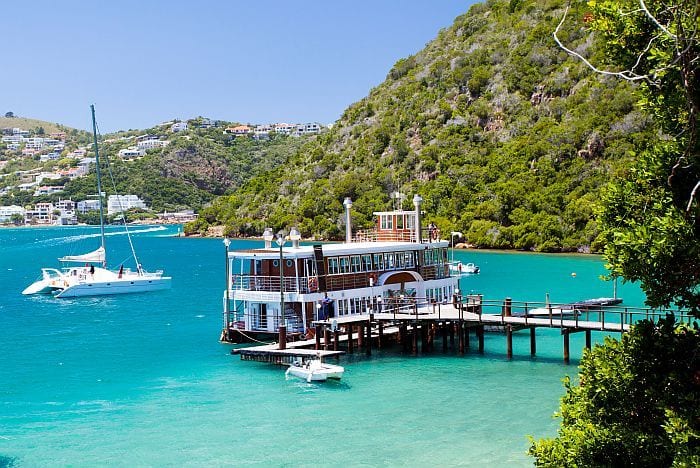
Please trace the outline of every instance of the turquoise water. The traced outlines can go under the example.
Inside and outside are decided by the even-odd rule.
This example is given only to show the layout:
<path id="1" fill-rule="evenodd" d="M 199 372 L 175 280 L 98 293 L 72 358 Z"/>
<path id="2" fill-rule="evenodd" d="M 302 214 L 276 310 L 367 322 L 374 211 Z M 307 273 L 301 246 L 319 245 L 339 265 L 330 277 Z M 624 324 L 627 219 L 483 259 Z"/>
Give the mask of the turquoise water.
<path id="1" fill-rule="evenodd" d="M 559 421 L 552 418 L 562 392 L 561 377 L 575 374 L 584 336 L 572 335 L 572 365 L 563 365 L 561 337 L 556 330 L 538 330 L 538 357 L 529 358 L 529 333 L 515 333 L 513 360 L 506 359 L 504 335 L 487 333 L 484 356 L 473 351 L 463 356 L 440 352 L 414 357 L 395 351 L 342 357 L 347 372 L 340 383 L 310 385 L 298 380 L 285 380 L 282 368 L 243 361 L 229 354 L 231 346 L 218 343 L 225 252 L 221 240 L 172 238 L 178 228 L 136 227 L 135 244 L 146 269 L 164 268 L 173 278 L 172 290 L 132 296 L 56 300 L 52 298 L 20 296 L 20 291 L 38 276 L 40 266 L 57 266 L 56 257 L 97 247 L 96 228 L 0 229 L 0 462 L 0 466 L 296 466 L 300 465 L 345 466 L 529 466 L 527 434 L 538 437 L 555 435 Z M 597 278 L 605 272 L 600 258 L 591 256 L 563 256 L 473 251 L 456 253 L 454 258 L 479 264 L 483 273 L 461 279 L 461 290 L 481 292 L 486 298 L 543 301 L 547 292 L 557 302 L 612 295 L 612 286 Z M 109 263 L 118 264 L 129 255 L 124 236 L 114 235 L 107 240 L 117 252 Z M 620 285 L 620 294 L 629 305 L 641 305 L 643 297 L 634 285 Z M 260 244 L 252 241 L 234 241 L 234 249 Z"/>

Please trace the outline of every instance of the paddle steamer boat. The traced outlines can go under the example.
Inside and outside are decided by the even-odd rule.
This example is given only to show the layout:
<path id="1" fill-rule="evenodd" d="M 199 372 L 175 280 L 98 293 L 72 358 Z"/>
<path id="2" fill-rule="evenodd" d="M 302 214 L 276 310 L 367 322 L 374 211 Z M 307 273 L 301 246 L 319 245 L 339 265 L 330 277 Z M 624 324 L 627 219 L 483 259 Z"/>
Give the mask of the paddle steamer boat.
<path id="1" fill-rule="evenodd" d="M 299 232 L 293 227 L 287 237 L 279 232 L 276 240 L 271 228 L 264 231 L 264 248 L 234 251 L 227 251 L 226 280 L 221 341 L 236 342 L 275 340 L 282 326 L 286 328 L 287 339 L 311 338 L 313 321 L 386 310 L 395 298 L 440 302 L 449 301 L 457 289 L 458 277 L 450 272 L 448 257 L 449 241 L 440 239 L 439 232 L 434 228 L 423 230 L 421 226 L 421 197 L 416 195 L 413 200 L 415 211 L 399 210 L 375 213 L 377 226 L 369 231 L 359 231 L 353 236 L 350 212 L 352 201 L 346 197 L 346 240 L 342 243 L 301 245 Z"/>

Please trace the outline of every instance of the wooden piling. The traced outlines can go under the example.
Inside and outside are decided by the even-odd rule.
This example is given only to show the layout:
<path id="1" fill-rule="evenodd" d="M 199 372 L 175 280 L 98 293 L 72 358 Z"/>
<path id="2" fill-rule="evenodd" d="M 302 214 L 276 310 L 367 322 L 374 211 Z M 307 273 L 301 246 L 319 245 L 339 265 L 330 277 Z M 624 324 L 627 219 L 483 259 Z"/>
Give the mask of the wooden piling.
<path id="1" fill-rule="evenodd" d="M 563 338 L 564 354 L 564 362 L 569 365 L 570 359 L 570 349 L 569 330 L 567 329 L 562 329 Z"/>
<path id="2" fill-rule="evenodd" d="M 470 344 L 470 327 L 466 326 L 464 328 L 464 343 L 465 351 L 469 352 Z"/>
<path id="3" fill-rule="evenodd" d="M 364 329 L 364 325 L 361 321 L 358 326 L 358 339 L 357 341 L 358 349 L 362 348 L 364 344 L 364 335 L 365 331 Z"/>
<path id="4" fill-rule="evenodd" d="M 457 324 L 458 344 L 459 352 L 460 354 L 464 354 L 465 350 L 464 345 L 464 335 L 463 331 L 464 325 L 462 320 L 459 320 Z"/>
<path id="5" fill-rule="evenodd" d="M 442 348 L 443 352 L 447 352 L 447 340 L 448 332 L 447 327 L 448 327 L 447 323 L 443 323 L 441 328 L 442 330 Z"/>
<path id="6" fill-rule="evenodd" d="M 321 336 L 322 326 L 320 325 L 316 325 L 315 330 L 315 350 L 320 350 L 321 348 L 320 338 Z"/>
<path id="7" fill-rule="evenodd" d="M 333 349 L 334 351 L 338 351 L 339 349 L 339 330 L 337 329 L 333 331 Z"/>
<path id="8" fill-rule="evenodd" d="M 585 344 L 586 348 L 590 350 L 592 346 L 591 332 L 590 330 L 586 330 L 585 333 Z"/>
<path id="9" fill-rule="evenodd" d="M 371 335 L 371 319 L 367 324 L 366 331 L 367 335 L 366 340 L 365 346 L 366 344 L 366 355 L 371 355 L 371 348 L 372 344 Z"/>
<path id="10" fill-rule="evenodd" d="M 536 328 L 531 326 L 530 331 L 530 340 L 531 356 L 535 356 L 536 354 Z"/>
<path id="11" fill-rule="evenodd" d="M 429 349 L 429 341 L 428 326 L 428 322 L 426 321 L 422 321 L 421 324 L 420 328 L 421 334 L 421 349 L 423 353 L 427 352 Z"/>
<path id="12" fill-rule="evenodd" d="M 323 333 L 324 332 L 323 344 L 323 348 L 324 350 L 328 350 L 329 340 L 330 342 L 330 336 L 329 338 L 330 331 L 328 328 L 324 327 Z"/>
<path id="13" fill-rule="evenodd" d="M 383 322 L 379 320 L 378 325 L 378 335 L 377 348 L 380 349 L 382 348 L 383 334 Z"/>
<path id="14" fill-rule="evenodd" d="M 278 340 L 279 346 L 278 346 L 280 350 L 285 350 L 286 348 L 286 326 L 280 326 L 279 329 L 279 333 Z"/>
<path id="15" fill-rule="evenodd" d="M 412 353 L 413 355 L 417 355 L 417 349 L 418 345 L 417 342 L 418 326 L 417 322 L 414 322 L 413 327 L 412 348 Z"/>
<path id="16" fill-rule="evenodd" d="M 476 327 L 476 332 L 478 340 L 478 347 L 479 353 L 484 353 L 484 325 L 480 325 Z"/>
<path id="17" fill-rule="evenodd" d="M 348 353 L 353 355 L 354 351 L 353 334 L 353 330 L 354 326 L 352 324 L 348 324 L 347 327 L 348 341 L 347 339 L 348 345 Z"/>
<path id="18" fill-rule="evenodd" d="M 506 350 L 508 359 L 512 358 L 513 354 L 513 347 L 512 330 L 512 326 L 510 325 L 506 325 L 505 327 L 506 341 Z"/>
<path id="19" fill-rule="evenodd" d="M 450 322 L 449 328 L 450 334 L 450 346 L 453 350 L 455 347 L 455 342 L 454 338 L 455 334 L 456 324 L 455 322 Z"/>

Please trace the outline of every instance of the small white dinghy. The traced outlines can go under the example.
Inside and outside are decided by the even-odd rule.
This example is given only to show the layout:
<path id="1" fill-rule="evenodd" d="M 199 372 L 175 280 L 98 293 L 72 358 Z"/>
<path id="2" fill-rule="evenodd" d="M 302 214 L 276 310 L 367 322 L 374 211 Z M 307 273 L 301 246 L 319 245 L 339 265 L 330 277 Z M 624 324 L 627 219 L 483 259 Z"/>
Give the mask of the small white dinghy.
<path id="1" fill-rule="evenodd" d="M 463 274 L 478 274 L 480 270 L 479 266 L 478 266 L 473 263 L 468 263 L 464 264 L 461 262 L 457 262 L 449 265 L 450 270 L 452 273 Z"/>
<path id="2" fill-rule="evenodd" d="M 336 365 L 324 363 L 320 357 L 303 362 L 297 361 L 293 362 L 287 370 L 285 374 L 288 378 L 289 375 L 304 379 L 309 383 L 315 381 L 325 381 L 328 379 L 334 379 L 338 380 L 342 378 L 344 371 L 344 367 Z"/>

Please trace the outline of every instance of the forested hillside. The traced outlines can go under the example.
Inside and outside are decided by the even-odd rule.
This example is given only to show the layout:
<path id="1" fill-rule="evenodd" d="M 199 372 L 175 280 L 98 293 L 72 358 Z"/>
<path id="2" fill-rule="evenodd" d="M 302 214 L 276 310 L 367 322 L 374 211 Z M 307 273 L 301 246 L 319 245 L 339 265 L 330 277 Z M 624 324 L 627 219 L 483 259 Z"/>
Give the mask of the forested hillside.
<path id="1" fill-rule="evenodd" d="M 170 143 L 166 148 L 149 150 L 146 156 L 126 162 L 115 156 L 118 150 L 126 145 L 119 140 L 104 144 L 101 151 L 109 155 L 118 193 L 132 193 L 138 195 L 156 211 L 187 209 L 200 209 L 218 195 L 229 193 L 254 176 L 278 166 L 299 148 L 306 139 L 278 135 L 264 140 L 256 140 L 249 137 L 235 137 L 223 133 L 220 128 L 195 129 L 176 135 L 169 135 Z M 75 199 L 84 199 L 95 192 L 95 173 L 73 181 L 66 185 L 66 193 Z M 107 193 L 114 193 L 110 181 L 106 188 Z M 152 130 L 145 133 L 158 134 Z"/>
<path id="2" fill-rule="evenodd" d="M 407 195 L 404 207 L 409 209 L 412 193 L 423 195 L 426 214 L 443 232 L 462 231 L 467 241 L 482 247 L 567 251 L 591 249 L 597 233 L 592 211 L 603 187 L 613 173 L 625 170 L 632 155 L 657 135 L 649 119 L 636 107 L 629 83 L 592 73 L 557 47 L 551 35 L 562 15 L 564 2 L 557 0 L 537 1 L 489 1 L 474 6 L 415 55 L 397 61 L 384 82 L 372 90 L 366 98 L 350 106 L 330 132 L 306 144 L 281 167 L 254 178 L 232 195 L 217 199 L 188 230 L 204 230 L 210 224 L 225 224 L 229 235 L 259 235 L 266 225 L 278 229 L 296 225 L 305 237 L 340 238 L 343 231 L 343 197 L 350 196 L 354 200 L 353 213 L 357 227 L 369 225 L 372 211 L 391 207 L 390 194 L 398 191 Z M 559 35 L 581 55 L 602 61 L 602 44 L 587 30 L 585 2 L 574 2 L 571 21 Z"/>

